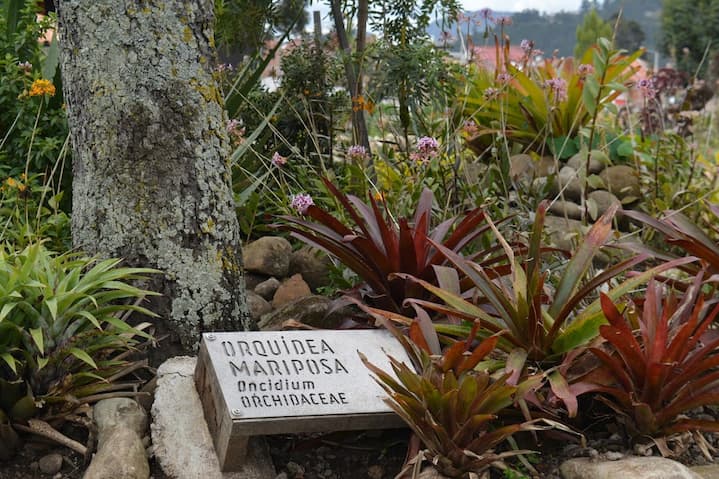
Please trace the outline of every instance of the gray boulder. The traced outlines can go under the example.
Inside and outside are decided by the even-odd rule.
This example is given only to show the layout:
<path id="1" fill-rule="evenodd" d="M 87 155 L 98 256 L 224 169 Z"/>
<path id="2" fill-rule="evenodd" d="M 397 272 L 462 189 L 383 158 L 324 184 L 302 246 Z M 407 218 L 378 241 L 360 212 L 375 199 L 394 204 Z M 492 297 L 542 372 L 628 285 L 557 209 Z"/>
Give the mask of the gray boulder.
<path id="1" fill-rule="evenodd" d="M 247 291 L 247 303 L 249 311 L 251 317 L 254 322 L 258 322 L 263 315 L 268 313 L 273 309 L 269 302 L 264 299 L 263 297 L 252 291 Z"/>
<path id="2" fill-rule="evenodd" d="M 98 450 L 84 475 L 84 479 L 98 479 L 110 477 L 121 479 L 148 479 L 150 474 L 148 461 L 142 439 L 148 425 L 147 412 L 135 401 L 128 398 L 114 398 L 98 401 L 93 410 L 93 418 L 98 428 Z"/>
<path id="3" fill-rule="evenodd" d="M 582 183 L 579 178 L 576 170 L 570 167 L 566 166 L 562 168 L 552 184 L 550 188 L 550 194 L 557 197 L 563 189 L 564 200 L 580 201 L 582 194 Z"/>
<path id="4" fill-rule="evenodd" d="M 329 314 L 332 302 L 329 298 L 317 295 L 310 295 L 298 299 L 292 302 L 283 305 L 270 313 L 263 316 L 258 325 L 261 330 L 278 330 L 282 329 L 282 324 L 288 320 L 294 320 L 314 327 L 325 328 L 330 328 L 336 325 L 336 316 Z"/>
<path id="5" fill-rule="evenodd" d="M 314 291 L 323 286 L 327 286 L 330 282 L 329 272 L 331 266 L 331 262 L 329 258 L 325 253 L 313 248 L 306 246 L 292 253 L 290 260 L 289 270 L 288 275 L 301 274 L 303 278 L 312 290 Z"/>
<path id="6" fill-rule="evenodd" d="M 597 150 L 592 150 L 590 153 L 589 174 L 598 174 L 607 167 L 610 163 L 609 157 L 604 152 Z M 573 156 L 567 161 L 567 165 L 579 171 L 586 166 L 587 152 L 583 153 L 578 153 Z"/>
<path id="7" fill-rule="evenodd" d="M 581 206 L 571 201 L 567 201 L 557 200 L 552 203 L 548 211 L 552 214 L 556 216 L 564 218 L 565 216 L 571 219 L 580 220 L 582 216 L 582 210 Z"/>
<path id="8" fill-rule="evenodd" d="M 629 457 L 629 458 L 612 461 L 598 461 L 587 458 L 577 458 L 566 461 L 560 466 L 560 471 L 564 479 L 617 479 L 621 478 L 644 479 L 702 479 L 699 475 L 693 472 L 685 466 L 675 461 L 659 457 Z"/>
<path id="9" fill-rule="evenodd" d="M 280 281 L 276 278 L 272 277 L 258 284 L 254 288 L 254 292 L 266 300 L 270 301 L 274 295 L 280 285 Z"/>
<path id="10" fill-rule="evenodd" d="M 285 239 L 281 237 L 266 236 L 250 243 L 243 248 L 243 255 L 244 267 L 246 271 L 250 272 L 263 274 L 269 276 L 284 277 L 288 274 L 290 258 L 292 251 L 290 243 Z"/>
<path id="11" fill-rule="evenodd" d="M 600 177 L 603 181 L 608 191 L 612 193 L 624 204 L 638 201 L 641 197 L 641 191 L 639 175 L 635 169 L 626 165 L 619 165 L 608 167 L 600 173 Z"/>

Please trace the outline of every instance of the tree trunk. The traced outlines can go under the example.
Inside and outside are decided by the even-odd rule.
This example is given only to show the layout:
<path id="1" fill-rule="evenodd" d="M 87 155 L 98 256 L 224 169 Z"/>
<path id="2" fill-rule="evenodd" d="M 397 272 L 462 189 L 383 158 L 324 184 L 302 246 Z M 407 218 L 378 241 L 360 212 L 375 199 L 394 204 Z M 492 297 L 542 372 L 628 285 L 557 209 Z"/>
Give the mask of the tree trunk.
<path id="1" fill-rule="evenodd" d="M 213 21 L 213 0 L 166 1 L 62 0 L 58 2 L 63 83 L 73 147 L 73 245 L 101 257 L 123 257 L 127 264 L 154 267 L 165 273 L 152 287 L 165 295 L 157 307 L 173 342 L 190 351 L 196 346 L 200 332 L 207 330 L 248 329 L 252 326 L 247 312 L 238 224 L 235 214 L 228 161 L 229 149 L 222 99 L 210 72 L 214 60 Z"/>

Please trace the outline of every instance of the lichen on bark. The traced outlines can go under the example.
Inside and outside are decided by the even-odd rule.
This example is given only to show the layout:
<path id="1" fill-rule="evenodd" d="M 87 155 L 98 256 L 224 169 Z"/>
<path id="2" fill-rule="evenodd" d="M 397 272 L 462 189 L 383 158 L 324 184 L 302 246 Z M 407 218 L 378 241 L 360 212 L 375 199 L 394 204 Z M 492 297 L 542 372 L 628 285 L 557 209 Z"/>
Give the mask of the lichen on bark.
<path id="1" fill-rule="evenodd" d="M 194 348 L 202 330 L 252 328 L 246 308 L 238 223 L 235 214 L 227 161 L 229 147 L 221 98 L 208 92 L 216 91 L 208 60 L 214 56 L 212 45 L 213 0 L 171 1 L 63 0 L 58 3 L 62 74 L 73 147 L 73 242 L 77 247 L 98 255 L 124 258 L 128 264 L 156 267 L 166 274 L 153 285 L 166 295 L 165 311 L 159 311 L 171 324 L 171 330 L 186 350 Z"/>

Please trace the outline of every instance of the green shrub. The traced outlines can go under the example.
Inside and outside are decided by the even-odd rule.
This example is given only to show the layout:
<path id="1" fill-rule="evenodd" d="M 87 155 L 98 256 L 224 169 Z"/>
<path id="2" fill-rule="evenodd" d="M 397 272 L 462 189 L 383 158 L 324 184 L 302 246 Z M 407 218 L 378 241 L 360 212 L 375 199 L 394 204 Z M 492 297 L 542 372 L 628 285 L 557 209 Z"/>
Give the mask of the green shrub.
<path id="1" fill-rule="evenodd" d="M 103 398 L 103 394 L 133 387 L 117 381 L 133 366 L 126 355 L 143 340 L 151 337 L 143 331 L 147 324 L 131 327 L 124 319 L 129 312 L 136 312 L 149 316 L 155 315 L 138 304 L 143 298 L 154 293 L 129 285 L 128 281 L 141 279 L 155 270 L 135 268 L 118 268 L 119 260 L 112 259 L 100 261 L 75 253 L 57 254 L 49 251 L 41 244 L 35 243 L 20 251 L 0 247 L 0 392 L 0 422 L 26 419 L 33 416 L 54 417 L 66 415 L 83 403 Z"/>

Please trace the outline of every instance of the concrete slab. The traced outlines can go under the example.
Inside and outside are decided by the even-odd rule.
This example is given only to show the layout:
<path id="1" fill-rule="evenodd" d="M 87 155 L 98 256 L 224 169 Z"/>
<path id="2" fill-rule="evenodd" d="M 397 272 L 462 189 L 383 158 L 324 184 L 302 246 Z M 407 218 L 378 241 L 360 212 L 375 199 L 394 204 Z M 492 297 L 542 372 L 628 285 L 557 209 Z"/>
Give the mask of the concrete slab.
<path id="1" fill-rule="evenodd" d="M 158 378 L 154 401 L 151 413 L 153 419 L 151 430 L 154 453 L 164 473 L 175 479 L 261 479 L 274 478 L 276 474 L 266 445 L 262 437 L 252 438 L 248 447 L 247 459 L 242 469 L 235 472 L 222 473 L 214 450 L 212 438 L 205 421 L 201 403 L 195 385 L 193 376 L 196 365 L 196 357 L 176 357 L 169 359 L 158 368 Z"/>

